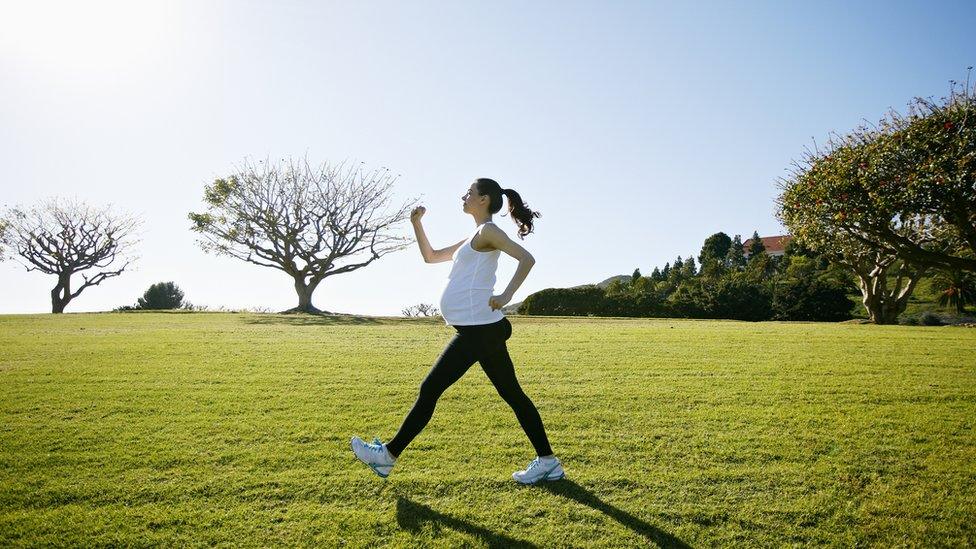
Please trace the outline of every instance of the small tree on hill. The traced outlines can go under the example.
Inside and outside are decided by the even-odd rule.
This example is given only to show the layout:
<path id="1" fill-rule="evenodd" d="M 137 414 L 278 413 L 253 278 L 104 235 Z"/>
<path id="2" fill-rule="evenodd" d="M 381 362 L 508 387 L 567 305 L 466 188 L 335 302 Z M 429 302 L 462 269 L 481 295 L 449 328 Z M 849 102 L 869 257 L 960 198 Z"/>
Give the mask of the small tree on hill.
<path id="1" fill-rule="evenodd" d="M 174 282 L 159 282 L 149 287 L 142 297 L 138 298 L 137 303 L 137 308 L 144 310 L 163 310 L 178 309 L 183 307 L 183 302 L 184 294 Z"/>

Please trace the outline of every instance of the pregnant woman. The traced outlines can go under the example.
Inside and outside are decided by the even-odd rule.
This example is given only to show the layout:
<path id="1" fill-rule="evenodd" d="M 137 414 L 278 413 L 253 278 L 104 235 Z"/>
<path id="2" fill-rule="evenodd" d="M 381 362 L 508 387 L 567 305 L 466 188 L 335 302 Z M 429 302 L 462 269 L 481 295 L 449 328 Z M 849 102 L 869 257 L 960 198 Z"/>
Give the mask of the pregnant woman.
<path id="1" fill-rule="evenodd" d="M 510 301 L 534 264 L 534 258 L 491 221 L 491 216 L 502 208 L 502 195 L 507 197 L 511 216 L 517 225 L 520 239 L 533 231 L 533 218 L 541 215 L 529 209 L 514 190 L 501 188 L 495 180 L 482 178 L 474 182 L 463 197 L 463 211 L 473 216 L 476 227 L 469 237 L 447 248 L 433 250 L 426 236 L 421 221 L 426 209 L 421 206 L 412 211 L 411 219 L 425 263 L 434 263 L 452 260 L 453 266 L 440 301 L 441 312 L 445 320 L 456 332 L 421 384 L 418 397 L 395 436 L 386 445 L 375 437 L 371 444 L 353 436 L 351 446 L 357 458 L 371 467 L 379 476 L 386 478 L 403 450 L 421 431 L 431 419 L 438 398 L 477 361 L 502 398 L 512 407 L 519 422 L 534 447 L 537 457 L 523 470 L 513 473 L 513 478 L 521 484 L 532 484 L 544 480 L 557 480 L 565 477 L 562 465 L 552 452 L 539 412 L 519 384 L 505 343 L 512 333 L 512 325 L 500 309 Z M 511 282 L 501 295 L 493 295 L 498 257 L 502 250 L 520 262 Z"/>

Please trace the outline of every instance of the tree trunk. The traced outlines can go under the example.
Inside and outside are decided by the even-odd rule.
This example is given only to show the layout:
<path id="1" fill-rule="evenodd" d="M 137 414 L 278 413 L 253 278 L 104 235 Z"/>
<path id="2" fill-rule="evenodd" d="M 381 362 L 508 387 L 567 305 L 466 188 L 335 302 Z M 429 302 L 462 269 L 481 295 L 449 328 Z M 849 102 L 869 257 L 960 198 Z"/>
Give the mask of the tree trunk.
<path id="1" fill-rule="evenodd" d="M 883 268 L 879 267 L 866 277 L 863 273 L 858 273 L 863 297 L 862 301 L 869 315 L 870 321 L 878 325 L 891 324 L 897 324 L 898 316 L 905 311 L 910 296 L 921 277 L 921 273 L 916 273 L 907 277 L 909 282 L 902 289 L 900 277 L 894 290 L 888 292 L 887 287 L 887 267 Z"/>
<path id="2" fill-rule="evenodd" d="M 63 313 L 64 309 L 71 299 L 70 284 L 70 275 L 64 276 L 66 275 L 61 274 L 58 279 L 58 283 L 51 292 L 52 304 L 52 314 L 59 314 Z"/>
<path id="3" fill-rule="evenodd" d="M 318 314 L 323 312 L 312 305 L 312 295 L 319 281 L 315 280 L 306 283 L 304 278 L 295 277 L 295 287 L 299 301 L 298 306 L 285 312 L 303 312 L 313 314 Z"/>

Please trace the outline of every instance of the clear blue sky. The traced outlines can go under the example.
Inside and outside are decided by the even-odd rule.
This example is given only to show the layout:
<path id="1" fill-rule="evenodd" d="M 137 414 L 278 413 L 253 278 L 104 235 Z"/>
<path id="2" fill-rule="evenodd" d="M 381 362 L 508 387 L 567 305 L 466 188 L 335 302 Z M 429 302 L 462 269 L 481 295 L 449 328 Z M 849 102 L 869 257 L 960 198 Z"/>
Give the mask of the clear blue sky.
<path id="1" fill-rule="evenodd" d="M 307 155 L 312 162 L 354 160 L 399 172 L 397 198 L 420 197 L 427 210 L 425 229 L 435 248 L 464 238 L 475 224 L 461 209 L 461 196 L 475 177 L 491 177 L 518 191 L 543 217 L 523 244 L 538 260 L 513 302 L 541 289 L 591 283 L 698 253 L 704 238 L 715 232 L 770 235 L 785 231 L 773 216 L 777 179 L 811 141 L 880 117 L 890 106 L 901 110 L 913 95 L 941 96 L 976 63 L 976 2 L 592 2 L 588 3 L 434 2 L 163 2 L 59 3 L 10 1 L 0 11 L 0 152 L 2 203 L 28 205 L 48 196 L 76 196 L 97 205 L 111 203 L 145 218 L 136 269 L 89 289 L 68 306 L 67 312 L 106 310 L 133 302 L 152 282 L 174 280 L 193 303 L 213 306 L 288 308 L 298 303 L 289 280 L 278 271 L 202 253 L 185 215 L 201 208 L 203 186 L 247 158 Z M 416 247 L 383 258 L 364 269 L 325 280 L 313 300 L 322 309 L 373 315 L 398 315 L 403 307 L 423 302 L 436 304 L 451 264 L 425 265 Z M 30 272 L 10 260 L 0 264 L 0 313 L 49 312 L 52 276 Z M 503 291 L 515 270 L 516 261 L 501 257 L 496 291 Z M 516 226 L 505 216 L 495 221 L 514 238 Z"/>

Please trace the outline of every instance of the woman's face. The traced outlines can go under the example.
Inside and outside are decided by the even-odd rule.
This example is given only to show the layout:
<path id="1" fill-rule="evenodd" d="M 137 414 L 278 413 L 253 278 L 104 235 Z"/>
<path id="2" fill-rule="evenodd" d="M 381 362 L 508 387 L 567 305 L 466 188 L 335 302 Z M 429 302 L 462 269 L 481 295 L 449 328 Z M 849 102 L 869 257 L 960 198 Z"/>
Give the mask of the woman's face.
<path id="1" fill-rule="evenodd" d="M 463 211 L 469 212 L 470 211 L 475 211 L 476 206 L 481 202 L 482 197 L 477 192 L 475 184 L 472 184 L 469 188 L 466 194 L 462 197 L 463 203 Z"/>

